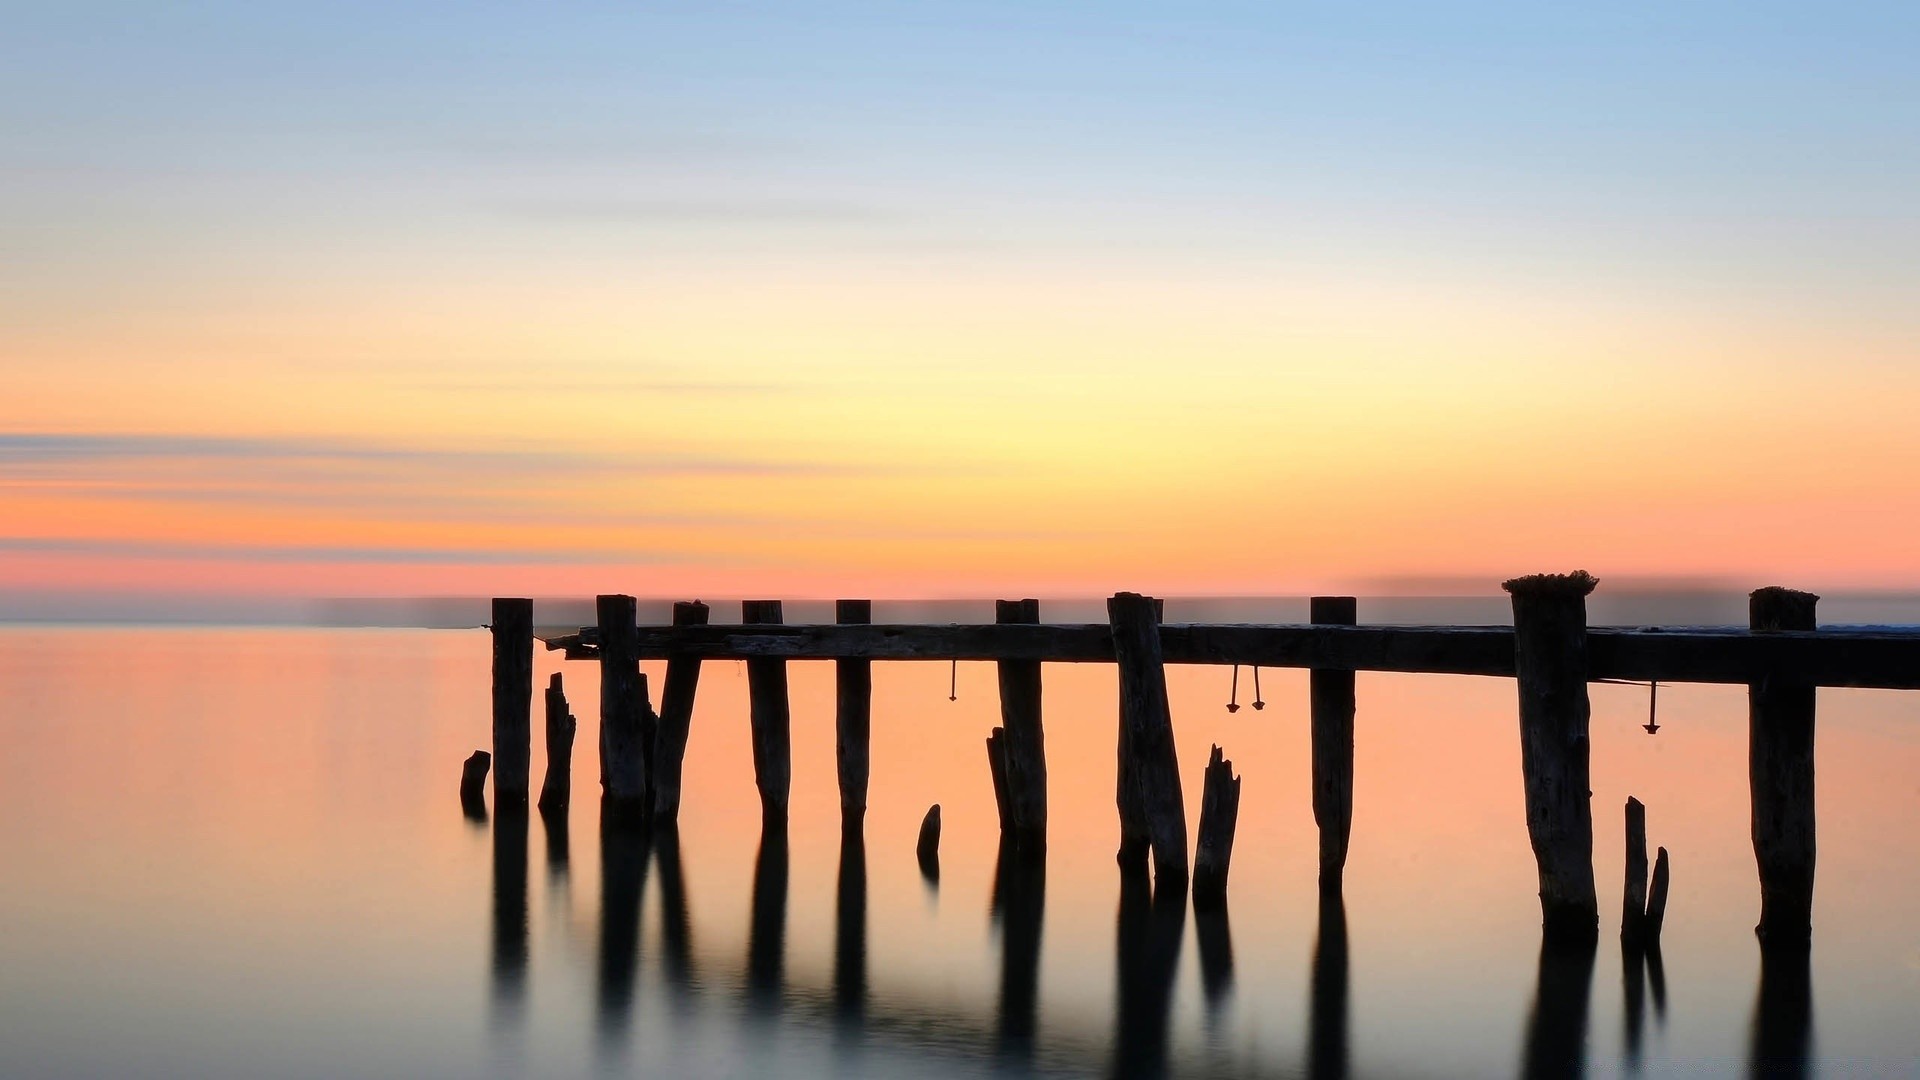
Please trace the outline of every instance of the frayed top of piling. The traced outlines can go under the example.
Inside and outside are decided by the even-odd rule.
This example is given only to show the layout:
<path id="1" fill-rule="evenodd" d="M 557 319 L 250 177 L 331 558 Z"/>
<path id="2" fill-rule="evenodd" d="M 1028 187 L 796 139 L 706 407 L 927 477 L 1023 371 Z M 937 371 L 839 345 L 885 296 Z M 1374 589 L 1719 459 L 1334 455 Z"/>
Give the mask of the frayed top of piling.
<path id="1" fill-rule="evenodd" d="M 1819 597 L 1811 593 L 1778 586 L 1770 586 L 1755 590 L 1750 595 L 1750 626 L 1756 631 L 1804 630 L 1813 629 L 1816 624 L 1815 610 Z"/>
<path id="2" fill-rule="evenodd" d="M 1599 581 L 1584 569 L 1565 574 L 1534 574 L 1507 580 L 1501 585 L 1509 594 L 1529 596 L 1574 596 L 1583 597 L 1591 593 Z"/>

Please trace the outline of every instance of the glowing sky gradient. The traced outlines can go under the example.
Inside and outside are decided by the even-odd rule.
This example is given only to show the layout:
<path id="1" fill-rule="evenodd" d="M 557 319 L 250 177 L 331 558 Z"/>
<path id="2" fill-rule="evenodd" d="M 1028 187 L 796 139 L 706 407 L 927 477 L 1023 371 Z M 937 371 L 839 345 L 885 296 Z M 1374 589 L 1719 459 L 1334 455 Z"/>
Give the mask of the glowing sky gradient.
<path id="1" fill-rule="evenodd" d="M 1600 575 L 1700 575 L 1825 587 L 1920 585 L 1920 355 L 1920 16 L 1911 5 L 1281 5 L 1026 4 L 40 5 L 9 11 L 0 55 L 0 595 L 121 590 L 261 595 L 539 593 L 950 595 L 981 592 L 1292 592 L 1422 573 L 1486 578 L 1583 565 Z"/>

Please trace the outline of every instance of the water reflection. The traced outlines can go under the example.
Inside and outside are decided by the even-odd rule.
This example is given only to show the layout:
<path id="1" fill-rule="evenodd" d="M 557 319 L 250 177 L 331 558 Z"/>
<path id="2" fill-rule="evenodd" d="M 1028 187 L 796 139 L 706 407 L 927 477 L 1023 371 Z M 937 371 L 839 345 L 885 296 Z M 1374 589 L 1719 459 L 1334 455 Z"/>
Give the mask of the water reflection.
<path id="1" fill-rule="evenodd" d="M 1623 989 L 1625 996 L 1623 1015 L 1625 1049 L 1623 1063 L 1628 1071 L 1638 1071 L 1643 1058 L 1645 999 L 1650 985 L 1655 1018 L 1664 1023 L 1666 999 L 1663 962 L 1658 942 L 1644 947 L 1622 940 Z"/>
<path id="2" fill-rule="evenodd" d="M 1812 1044 L 1812 997 L 1808 951 L 1803 948 L 1763 950 L 1759 985 L 1751 1027 L 1749 1074 L 1756 1077 L 1804 1077 L 1809 1075 L 1809 1056 Z"/>
<path id="3" fill-rule="evenodd" d="M 668 981 L 681 988 L 690 988 L 694 978 L 691 947 L 691 922 L 682 863 L 678 825 L 671 820 L 657 826 L 653 840 L 654 857 L 659 869 L 662 910 L 661 943 L 664 973 Z"/>
<path id="4" fill-rule="evenodd" d="M 1228 907 L 1223 900 L 1204 911 L 1195 910 L 1195 923 L 1202 987 L 1208 1009 L 1209 1023 L 1216 1021 L 1220 1009 L 1231 995 L 1234 965 Z"/>
<path id="5" fill-rule="evenodd" d="M 1320 893 L 1316 942 L 1312 962 L 1309 1025 L 1309 1075 L 1317 1080 L 1341 1080 L 1348 1075 L 1349 1052 L 1348 1029 L 1349 973 L 1347 921 L 1343 897 L 1338 891 Z"/>
<path id="6" fill-rule="evenodd" d="M 1009 839 L 1003 839 L 998 852 L 990 906 L 990 920 L 998 925 L 1002 949 L 1001 977 L 997 1013 L 997 1051 L 1001 1056 L 1025 1059 L 1031 1056 L 1038 1015 L 1038 979 L 1045 899 L 1046 865 L 1044 848 L 1022 850 Z"/>
<path id="7" fill-rule="evenodd" d="M 630 1021 L 638 959 L 641 900 L 650 852 L 650 833 L 623 815 L 603 813 L 601 819 L 601 923 L 597 975 L 598 1026 L 603 1042 L 622 1038 Z"/>
<path id="8" fill-rule="evenodd" d="M 568 816 L 564 807 L 551 810 L 544 807 L 540 810 L 546 845 L 546 865 L 549 878 L 556 882 L 564 882 L 567 876 L 570 857 L 570 841 Z"/>
<path id="9" fill-rule="evenodd" d="M 844 1020 L 858 1022 L 864 1015 L 867 991 L 866 925 L 867 889 L 866 849 L 861 821 L 856 816 L 843 824 L 836 888 L 836 930 L 833 977 L 833 998 L 838 1015 Z"/>
<path id="10" fill-rule="evenodd" d="M 750 1005 L 770 1010 L 778 1004 L 783 982 L 784 950 L 789 868 L 788 826 L 784 818 L 767 817 L 763 820 L 762 835 L 755 863 L 752 891 L 746 981 Z"/>
<path id="11" fill-rule="evenodd" d="M 1572 1077 L 1584 1074 L 1589 1001 L 1597 944 L 1572 945 L 1543 942 L 1539 956 L 1536 993 L 1528 1025 L 1522 1072 L 1526 1077 Z"/>
<path id="12" fill-rule="evenodd" d="M 1118 1076 L 1160 1076 L 1166 1074 L 1168 1030 L 1173 984 L 1184 934 L 1187 905 L 1186 882 L 1155 889 L 1143 874 L 1122 874 L 1117 937 L 1118 1004 L 1112 1073 Z"/>
<path id="13" fill-rule="evenodd" d="M 516 1011 L 523 995 L 528 953 L 528 853 L 529 821 L 525 807 L 508 802 L 496 817 L 492 830 L 492 949 L 491 964 L 493 997 L 496 1007 L 508 1012 Z"/>

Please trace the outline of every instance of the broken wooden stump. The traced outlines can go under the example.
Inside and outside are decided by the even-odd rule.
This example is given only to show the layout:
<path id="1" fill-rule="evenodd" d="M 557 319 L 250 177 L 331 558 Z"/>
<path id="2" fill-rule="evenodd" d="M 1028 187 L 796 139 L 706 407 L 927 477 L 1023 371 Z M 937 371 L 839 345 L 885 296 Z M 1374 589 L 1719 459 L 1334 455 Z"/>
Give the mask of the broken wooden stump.
<path id="1" fill-rule="evenodd" d="M 916 851 L 918 863 L 924 877 L 930 881 L 937 881 L 939 876 L 939 857 L 938 853 L 941 829 L 941 809 L 939 804 L 933 804 L 923 819 L 919 833 Z"/>
<path id="2" fill-rule="evenodd" d="M 1001 816 L 1001 833 L 1027 852 L 1037 852 L 1045 850 L 1048 812 L 1047 777 L 1043 731 L 1041 663 L 1036 660 L 1002 660 L 997 663 L 1003 734 L 999 762 L 1004 775 L 1005 798 Z M 1035 625 L 1040 624 L 1038 599 L 996 601 L 996 624 Z"/>
<path id="3" fill-rule="evenodd" d="M 1121 798 L 1123 838 L 1123 869 L 1129 856 L 1128 842 L 1138 845 L 1138 838 L 1128 836 L 1127 805 L 1128 771 L 1150 845 L 1157 887 L 1185 886 L 1188 879 L 1186 818 L 1166 686 L 1160 636 L 1158 606 L 1151 597 L 1122 592 L 1108 599 L 1108 610 L 1120 688 L 1122 741 Z"/>
<path id="4" fill-rule="evenodd" d="M 749 689 L 753 757 L 756 782 L 762 803 L 763 819 L 785 821 L 788 812 L 791 778 L 791 729 L 786 662 L 781 659 L 758 657 L 746 660 Z M 782 624 L 782 603 L 777 600 L 743 601 L 742 623 L 752 625 Z"/>
<path id="5" fill-rule="evenodd" d="M 1761 916 L 1755 931 L 1765 948 L 1804 948 L 1810 943 L 1815 861 L 1815 797 L 1814 778 L 1815 687 L 1781 670 L 1749 686 L 1749 771 L 1751 802 L 1751 833 L 1761 884 Z M 1770 586 L 1750 595 L 1750 628 L 1755 634 L 1815 630 L 1817 595 Z"/>
<path id="6" fill-rule="evenodd" d="M 1192 897 L 1196 912 L 1224 906 L 1239 802 L 1241 779 L 1233 775 L 1231 761 L 1224 759 L 1222 749 L 1214 744 L 1205 773 L 1202 806 L 1194 859 Z"/>
<path id="7" fill-rule="evenodd" d="M 1670 870 L 1668 850 L 1661 846 L 1657 851 L 1649 895 L 1643 923 L 1645 939 L 1650 949 L 1657 950 L 1664 919 L 1670 884 Z"/>
<path id="8" fill-rule="evenodd" d="M 1503 586 L 1512 596 L 1523 771 L 1528 829 L 1538 868 L 1544 935 L 1549 942 L 1590 943 L 1597 940 L 1598 911 L 1592 863 L 1588 676 L 1585 599 L 1597 583 L 1591 575 L 1580 571 L 1563 575 L 1536 575 L 1508 580 Z"/>
<path id="9" fill-rule="evenodd" d="M 653 810 L 657 819 L 668 822 L 676 821 L 680 803 L 684 758 L 702 661 L 696 656 L 677 656 L 669 659 L 666 666 L 658 724 L 653 744 Z M 678 627 L 708 624 L 709 611 L 706 605 L 696 601 L 674 603 L 671 624 Z"/>
<path id="10" fill-rule="evenodd" d="M 547 768 L 537 806 L 543 815 L 565 814 L 570 804 L 570 779 L 571 757 L 577 726 L 576 718 L 571 714 L 564 692 L 561 673 L 554 672 L 544 693 Z"/>
<path id="11" fill-rule="evenodd" d="M 534 650 L 533 601 L 527 598 L 495 598 L 491 601 L 493 770 L 496 808 L 527 801 L 530 781 L 530 715 Z"/>
<path id="12" fill-rule="evenodd" d="M 1625 805 L 1625 868 L 1621 931 L 1622 940 L 1631 944 L 1645 941 L 1648 865 L 1646 852 L 1645 809 L 1637 798 L 1629 797 Z"/>
<path id="13" fill-rule="evenodd" d="M 493 756 L 484 750 L 476 750 L 464 761 L 460 786 L 460 797 L 463 809 L 467 816 L 475 820 L 484 821 L 487 816 L 485 796 L 485 785 Z"/>
<path id="14" fill-rule="evenodd" d="M 1313 812 L 1319 831 L 1319 881 L 1322 892 L 1339 892 L 1342 886 L 1351 830 L 1354 768 L 1355 671 L 1348 669 L 1315 668 L 1310 671 L 1310 706 Z M 1358 601 L 1353 597 L 1313 597 L 1310 601 L 1310 622 L 1315 625 L 1356 625 Z"/>
<path id="15" fill-rule="evenodd" d="M 871 714 L 871 661 L 864 659 L 841 659 L 836 661 L 836 759 L 843 827 L 863 823 L 869 786 Z M 867 600 L 838 600 L 836 604 L 836 624 L 867 624 L 871 622 L 871 602 Z"/>

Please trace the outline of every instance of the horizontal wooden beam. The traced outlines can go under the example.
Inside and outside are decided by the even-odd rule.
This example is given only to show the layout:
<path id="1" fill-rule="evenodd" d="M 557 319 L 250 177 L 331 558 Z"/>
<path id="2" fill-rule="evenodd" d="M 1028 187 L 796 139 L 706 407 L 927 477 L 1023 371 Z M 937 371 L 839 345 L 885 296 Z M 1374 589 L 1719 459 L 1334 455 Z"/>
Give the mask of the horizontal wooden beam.
<path id="1" fill-rule="evenodd" d="M 1920 689 L 1920 630 L 1891 627 L 1840 628 L 1803 632 L 1753 633 L 1743 628 L 1703 627 L 1655 628 L 1596 627 L 1588 629 L 1589 679 L 1740 684 L 1774 678 L 1812 685 Z M 673 657 L 819 659 L 1113 662 L 1111 630 L 1104 624 L 809 624 L 774 626 L 719 625 L 639 628 L 639 653 L 644 660 Z M 1513 629 L 1494 626 L 1397 626 L 1166 624 L 1161 629 L 1164 660 L 1169 663 L 1336 669 L 1513 677 Z M 598 658 L 594 627 L 579 633 L 547 638 L 547 646 L 577 660 Z"/>

